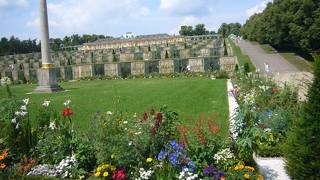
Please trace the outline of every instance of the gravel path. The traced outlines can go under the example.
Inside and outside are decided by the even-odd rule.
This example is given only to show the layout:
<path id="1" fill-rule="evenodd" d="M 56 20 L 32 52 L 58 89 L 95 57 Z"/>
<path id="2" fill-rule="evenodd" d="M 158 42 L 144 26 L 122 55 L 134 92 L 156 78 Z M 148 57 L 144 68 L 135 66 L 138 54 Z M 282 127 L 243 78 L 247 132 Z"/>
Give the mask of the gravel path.
<path id="1" fill-rule="evenodd" d="M 275 74 L 280 73 L 299 72 L 300 71 L 296 68 L 286 60 L 280 55 L 277 53 L 269 54 L 264 51 L 258 44 L 256 45 L 244 40 L 241 40 L 237 45 L 240 47 L 243 54 L 247 54 L 250 58 L 255 67 L 260 70 L 261 73 L 266 73 L 265 70 L 265 63 L 268 63 L 270 67 L 271 72 Z"/>

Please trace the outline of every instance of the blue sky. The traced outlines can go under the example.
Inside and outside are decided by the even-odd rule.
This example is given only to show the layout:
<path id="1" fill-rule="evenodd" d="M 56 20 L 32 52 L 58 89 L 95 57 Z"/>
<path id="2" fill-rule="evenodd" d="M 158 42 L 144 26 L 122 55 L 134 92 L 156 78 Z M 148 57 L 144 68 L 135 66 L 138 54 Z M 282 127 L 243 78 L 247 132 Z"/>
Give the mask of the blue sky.
<path id="1" fill-rule="evenodd" d="M 61 37 L 75 33 L 80 34 L 101 34 L 115 36 L 119 36 L 127 32 L 132 32 L 137 35 L 144 34 L 164 33 L 173 34 L 178 34 L 180 25 L 194 25 L 200 23 L 204 23 L 209 30 L 217 30 L 222 22 L 238 22 L 243 23 L 253 14 L 262 11 L 270 0 L 116 0 L 47 0 L 48 5 L 50 33 L 50 37 Z M 13 35 L 22 39 L 35 38 L 39 38 L 39 29 L 38 0 L 0 0 L 0 37 L 9 37 Z"/>

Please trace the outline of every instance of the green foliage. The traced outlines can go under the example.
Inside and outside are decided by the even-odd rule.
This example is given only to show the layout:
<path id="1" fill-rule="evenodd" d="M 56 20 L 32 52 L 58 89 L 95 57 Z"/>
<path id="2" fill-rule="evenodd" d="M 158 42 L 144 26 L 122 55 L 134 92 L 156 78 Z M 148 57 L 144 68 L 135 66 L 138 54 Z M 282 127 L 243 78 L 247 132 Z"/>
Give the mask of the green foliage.
<path id="1" fill-rule="evenodd" d="M 234 119 L 234 129 L 236 137 L 236 146 L 239 158 L 249 163 L 252 161 L 252 154 L 255 152 L 262 156 L 276 156 L 284 154 L 282 146 L 286 140 L 288 130 L 292 123 L 292 119 L 298 117 L 300 113 L 300 107 L 297 101 L 297 94 L 296 90 L 286 86 L 282 88 L 278 87 L 272 80 L 261 77 L 257 74 L 246 75 L 240 74 L 234 77 L 233 81 L 236 87 L 235 91 L 234 93 L 239 104 L 236 117 Z"/>
<path id="2" fill-rule="evenodd" d="M 32 40 L 31 39 L 27 40 L 20 40 L 19 38 L 12 36 L 8 39 L 4 37 L 1 38 L 0 45 L 0 56 L 7 55 L 24 53 L 39 52 L 40 52 L 40 44 L 39 42 L 38 44 L 36 39 Z"/>
<path id="3" fill-rule="evenodd" d="M 231 23 L 229 24 L 223 23 L 220 27 L 218 31 L 219 34 L 222 35 L 223 38 L 227 38 L 229 35 L 233 34 L 237 36 L 240 36 L 240 31 L 241 27 L 242 27 L 240 23 Z"/>
<path id="4" fill-rule="evenodd" d="M 247 74 L 252 71 L 250 69 L 249 63 L 246 62 L 244 65 L 244 73 Z"/>
<path id="5" fill-rule="evenodd" d="M 224 38 L 224 56 L 228 56 L 228 53 L 226 41 Z"/>
<path id="6" fill-rule="evenodd" d="M 293 0 L 279 0 L 269 3 L 263 13 L 252 15 L 241 30 L 244 37 L 252 41 L 257 41 L 262 44 L 270 44 L 280 50 L 294 50 L 306 55 L 310 52 L 320 50 L 319 42 L 320 38 L 319 30 L 320 24 L 320 2 L 316 0 L 305 0 L 301 1 Z"/>
<path id="7" fill-rule="evenodd" d="M 167 50 L 165 52 L 165 59 L 168 59 L 169 57 Z"/>
<path id="8" fill-rule="evenodd" d="M 183 36 L 192 36 L 201 35 L 214 34 L 214 32 L 210 32 L 206 29 L 204 24 L 197 24 L 194 29 L 192 26 L 181 26 L 181 28 L 179 32 L 180 35 Z"/>
<path id="9" fill-rule="evenodd" d="M 72 140 L 72 136 L 70 133 L 69 127 L 61 125 L 62 126 L 57 125 L 57 129 L 52 130 L 48 128 L 46 129 L 42 129 L 42 133 L 38 133 L 38 142 L 34 149 L 33 154 L 33 155 L 38 161 L 38 163 L 47 164 L 56 164 L 58 163 L 67 156 L 71 156 L 72 154 L 72 148 L 71 144 Z"/>
<path id="10" fill-rule="evenodd" d="M 290 131 L 288 135 L 287 145 L 285 149 L 285 157 L 287 161 L 287 166 L 289 174 L 292 178 L 297 179 L 316 179 L 320 177 L 320 170 L 319 172 L 320 162 L 319 155 L 320 149 L 320 145 L 319 140 L 320 136 L 319 132 L 320 116 L 320 57 L 315 55 L 315 66 L 314 79 L 313 83 L 310 88 L 308 94 L 308 100 L 305 104 L 300 118 L 299 117 L 294 121 Z"/>

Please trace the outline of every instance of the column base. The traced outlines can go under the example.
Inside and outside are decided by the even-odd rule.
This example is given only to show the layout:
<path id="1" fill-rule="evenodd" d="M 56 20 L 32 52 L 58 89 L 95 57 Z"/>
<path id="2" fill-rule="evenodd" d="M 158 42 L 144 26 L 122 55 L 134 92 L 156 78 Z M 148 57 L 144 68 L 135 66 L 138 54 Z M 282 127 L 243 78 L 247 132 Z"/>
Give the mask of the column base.
<path id="1" fill-rule="evenodd" d="M 39 69 L 37 73 L 38 75 L 38 87 L 33 91 L 36 93 L 50 93 L 57 92 L 65 90 L 59 86 L 57 82 L 57 79 L 56 72 L 54 69 L 50 68 L 46 69 Z"/>

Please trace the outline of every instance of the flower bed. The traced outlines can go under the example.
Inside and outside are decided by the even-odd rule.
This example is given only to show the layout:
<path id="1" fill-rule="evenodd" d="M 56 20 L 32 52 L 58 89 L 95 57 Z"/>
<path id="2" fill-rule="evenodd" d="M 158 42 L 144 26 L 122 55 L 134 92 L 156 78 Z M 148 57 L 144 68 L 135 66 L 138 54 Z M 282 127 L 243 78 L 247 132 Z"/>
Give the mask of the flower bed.
<path id="1" fill-rule="evenodd" d="M 200 116 L 194 125 L 178 124 L 178 114 L 164 107 L 157 111 L 153 110 L 140 116 L 136 115 L 130 115 L 119 112 L 102 112 L 94 115 L 88 132 L 84 133 L 74 126 L 72 115 L 77 112 L 72 107 L 72 102 L 68 99 L 64 104 L 65 108 L 60 112 L 53 108 L 50 101 L 43 102 L 36 119 L 35 124 L 31 125 L 28 115 L 28 106 L 30 102 L 26 99 L 22 101 L 13 99 L 5 99 L 1 104 L 0 115 L 6 115 L 0 117 L 0 127 L 6 131 L 1 133 L 0 150 L 0 176 L 6 178 L 30 177 L 67 178 L 79 179 L 88 178 L 117 179 L 219 179 L 235 178 L 246 179 L 263 179 L 253 167 L 244 165 L 244 160 L 233 148 L 231 140 L 222 139 L 218 134 L 220 128 L 214 120 L 217 114 L 213 114 L 208 117 Z"/>
<path id="2" fill-rule="evenodd" d="M 280 87 L 276 85 L 273 81 L 258 74 L 251 74 L 247 75 L 236 75 L 233 79 L 234 88 L 231 92 L 235 96 L 239 106 L 235 117 L 234 118 L 234 123 L 233 128 L 235 133 L 237 150 L 241 158 L 253 161 L 251 156 L 255 153 L 260 156 L 267 157 L 278 157 L 283 155 L 283 146 L 286 141 L 286 135 L 292 122 L 293 118 L 298 117 L 300 113 L 300 104 L 298 101 L 297 91 L 288 86 Z"/>

